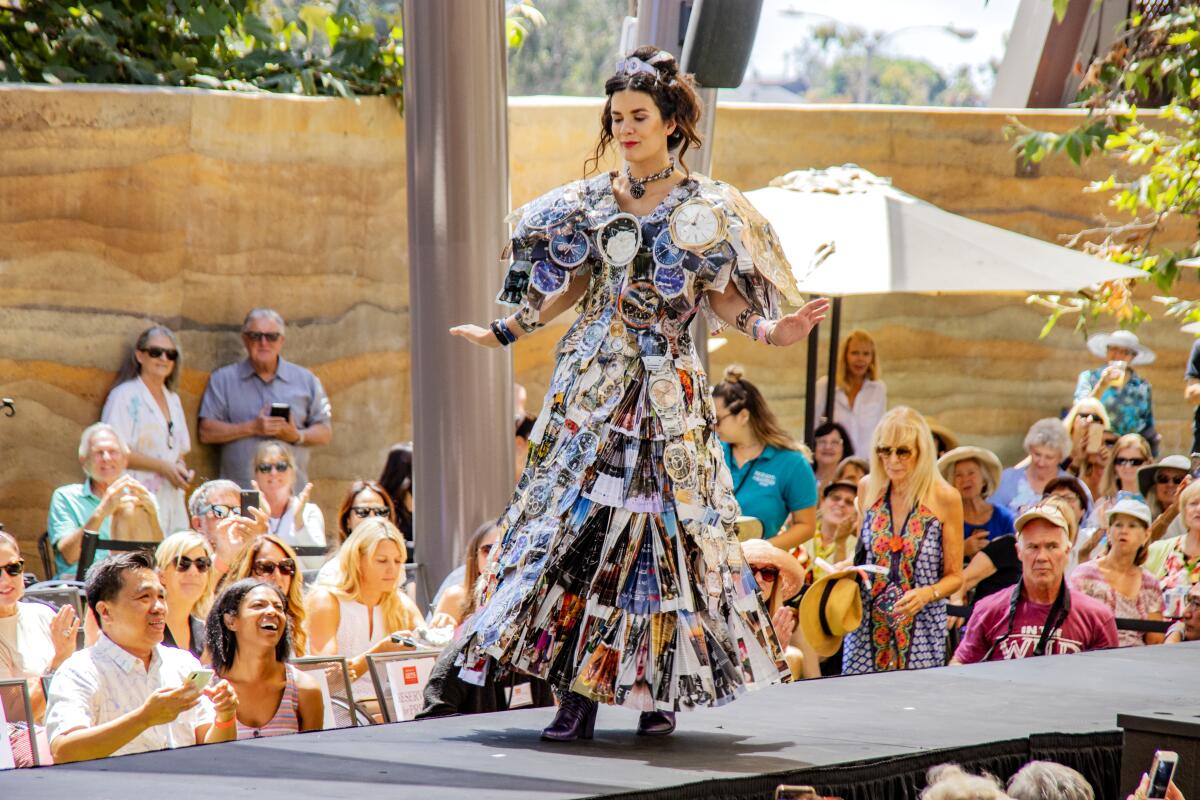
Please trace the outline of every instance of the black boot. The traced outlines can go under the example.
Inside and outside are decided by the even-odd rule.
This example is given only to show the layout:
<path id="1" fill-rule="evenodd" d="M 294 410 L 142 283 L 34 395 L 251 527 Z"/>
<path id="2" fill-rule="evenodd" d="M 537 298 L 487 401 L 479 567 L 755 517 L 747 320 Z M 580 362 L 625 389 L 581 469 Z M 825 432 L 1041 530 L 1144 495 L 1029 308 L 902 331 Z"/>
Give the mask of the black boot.
<path id="1" fill-rule="evenodd" d="M 664 711 L 652 711 L 650 712 L 642 712 L 639 719 L 637 734 L 645 736 L 665 736 L 670 734 L 676 729 L 676 712 Z"/>
<path id="2" fill-rule="evenodd" d="M 542 731 L 542 740 L 566 742 L 581 739 L 592 739 L 598 705 L 596 701 L 590 700 L 574 692 L 568 692 L 561 700 L 558 711 L 552 723 Z"/>

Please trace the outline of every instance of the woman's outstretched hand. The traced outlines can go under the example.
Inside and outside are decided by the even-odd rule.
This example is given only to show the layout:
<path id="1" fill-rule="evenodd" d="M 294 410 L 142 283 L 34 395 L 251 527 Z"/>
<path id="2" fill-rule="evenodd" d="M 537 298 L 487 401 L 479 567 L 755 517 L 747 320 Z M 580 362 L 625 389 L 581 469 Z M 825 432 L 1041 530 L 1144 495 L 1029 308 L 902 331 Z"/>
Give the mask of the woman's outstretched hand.
<path id="1" fill-rule="evenodd" d="M 809 302 L 792 314 L 783 317 L 776 322 L 770 331 L 769 338 L 770 343 L 777 346 L 789 346 L 804 339 L 816 325 L 825 319 L 831 302 L 826 298 L 819 298 Z"/>
<path id="2" fill-rule="evenodd" d="M 457 325 L 449 329 L 450 334 L 461 337 L 476 345 L 488 348 L 500 348 L 500 342 L 490 329 L 471 324 Z"/>

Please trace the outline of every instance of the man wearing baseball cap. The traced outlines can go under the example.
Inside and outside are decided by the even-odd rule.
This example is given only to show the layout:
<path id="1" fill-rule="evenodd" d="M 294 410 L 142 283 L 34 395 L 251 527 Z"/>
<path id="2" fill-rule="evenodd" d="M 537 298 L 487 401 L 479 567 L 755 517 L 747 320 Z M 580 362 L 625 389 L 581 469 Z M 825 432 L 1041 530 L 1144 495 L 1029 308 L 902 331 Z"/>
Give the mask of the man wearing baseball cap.
<path id="1" fill-rule="evenodd" d="M 1114 614 L 1105 604 L 1069 588 L 1063 578 L 1071 549 L 1070 526 L 1066 514 L 1074 513 L 1061 501 L 1049 497 L 1019 516 L 1016 521 L 1018 557 L 1022 565 L 1022 580 L 1009 591 L 996 592 L 976 604 L 951 664 L 965 664 L 991 660 L 1009 660 L 1034 656 L 1061 654 L 1116 647 L 1118 643 Z"/>

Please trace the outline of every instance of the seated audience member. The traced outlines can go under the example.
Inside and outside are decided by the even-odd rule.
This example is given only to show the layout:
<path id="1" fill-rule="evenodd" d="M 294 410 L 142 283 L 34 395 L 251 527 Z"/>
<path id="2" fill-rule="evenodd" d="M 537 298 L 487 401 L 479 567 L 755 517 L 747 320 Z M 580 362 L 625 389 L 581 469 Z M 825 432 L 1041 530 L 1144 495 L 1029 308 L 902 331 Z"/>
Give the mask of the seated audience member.
<path id="1" fill-rule="evenodd" d="M 224 575 L 249 541 L 268 532 L 268 515 L 259 508 L 250 508 L 251 519 L 240 515 L 241 501 L 240 488 L 235 482 L 228 480 L 213 480 L 204 483 L 193 492 L 189 501 L 190 528 L 206 538 L 214 554 L 213 568 L 218 579 Z"/>
<path id="2" fill-rule="evenodd" d="M 1117 637 L 1114 614 L 1106 605 L 1070 588 L 1063 578 L 1071 546 L 1071 523 L 1062 503 L 1050 498 L 1019 516 L 1015 523 L 1018 555 L 1022 565 L 1022 580 L 1010 591 L 997 592 L 976 604 L 951 664 L 961 664 L 992 660 L 1009 660 L 1049 654 L 1059 654 L 1117 647 Z"/>
<path id="3" fill-rule="evenodd" d="M 203 667 L 190 652 L 161 645 L 166 618 L 165 592 L 149 552 L 122 552 L 93 566 L 88 576 L 86 591 L 89 606 L 103 631 L 96 645 L 72 655 L 54 674 L 46 715 L 47 733 L 55 763 L 60 763 L 235 739 L 237 696 L 230 684 L 222 680 L 201 690 L 186 679 L 190 673 Z"/>
<path id="4" fill-rule="evenodd" d="M 500 539 L 499 529 L 490 523 L 478 529 L 466 545 L 463 567 L 463 577 L 460 583 L 449 586 L 441 595 L 438 603 L 435 607 L 431 625 L 438 628 L 447 625 L 457 626 L 476 610 L 476 584 L 480 575 L 485 572 L 490 554 Z"/>
<path id="5" fill-rule="evenodd" d="M 82 547 L 84 530 L 97 532 L 101 539 L 137 538 L 150 541 L 162 540 L 162 533 L 158 520 L 158 509 L 152 494 L 126 472 L 129 449 L 112 427 L 102 422 L 86 428 L 81 437 L 78 456 L 85 476 L 83 483 L 63 485 L 55 490 L 50 501 L 47 529 L 54 552 L 57 578 L 73 578 Z M 97 548 L 94 561 L 106 558 L 109 551 Z M 123 535 L 114 535 L 111 530 L 115 522 Z"/>
<path id="6" fill-rule="evenodd" d="M 849 456 L 840 462 L 835 473 L 834 481 L 849 481 L 856 484 L 864 477 L 868 474 L 870 468 L 867 459 L 857 456 Z"/>
<path id="7" fill-rule="evenodd" d="M 971 775 L 955 764 L 945 764 L 931 768 L 927 775 L 928 784 L 919 796 L 919 800 L 1006 800 L 1007 796 L 996 779 L 989 775 Z"/>
<path id="8" fill-rule="evenodd" d="M 1200 583 L 1191 587 L 1186 596 L 1181 619 L 1173 624 L 1164 638 L 1166 643 L 1177 643 L 1185 641 L 1200 641 Z"/>
<path id="9" fill-rule="evenodd" d="M 415 559 L 414 542 L 414 534 L 412 526 L 413 502 L 413 476 L 412 467 L 413 451 L 411 442 L 402 442 L 391 447 L 378 482 L 386 491 L 396 512 L 396 525 L 404 537 L 410 559 Z"/>
<path id="10" fill-rule="evenodd" d="M 814 432 L 813 471 L 820 488 L 833 481 L 839 466 L 846 458 L 854 455 L 849 434 L 843 426 L 836 422 L 824 422 Z"/>
<path id="11" fill-rule="evenodd" d="M 292 655 L 298 657 L 309 655 L 309 642 L 306 614 L 304 581 L 295 552 L 287 543 L 269 534 L 257 538 L 248 545 L 232 565 L 217 589 L 218 593 L 235 582 L 250 578 L 273 584 L 283 593 L 287 601 L 286 612 L 288 617 Z"/>
<path id="12" fill-rule="evenodd" d="M 386 519 L 396 524 L 395 510 L 390 497 L 380 484 L 375 481 L 357 480 L 351 484 L 340 506 L 338 517 L 338 538 L 336 543 L 339 547 L 350 535 L 355 527 L 367 519 L 375 517 Z M 317 582 L 328 585 L 336 585 L 341 578 L 337 570 L 336 548 L 333 548 L 333 557 L 322 566 L 317 577 Z"/>
<path id="13" fill-rule="evenodd" d="M 755 579 L 756 585 L 771 619 L 778 641 L 785 646 L 785 655 L 794 676 L 820 677 L 819 660 L 815 652 L 806 653 L 797 646 L 789 646 L 796 628 L 796 614 L 794 609 L 784 604 L 798 593 L 804 585 L 804 572 L 798 561 L 789 554 L 760 539 L 753 539 L 741 543 L 742 552 L 748 567 Z M 805 664 L 805 655 L 809 655 L 809 663 Z"/>
<path id="14" fill-rule="evenodd" d="M 442 599 L 448 590 L 454 587 L 463 585 L 467 569 L 465 563 L 456 566 L 442 581 L 434 595 L 427 617 L 432 620 L 435 610 L 441 606 Z M 488 520 L 477 527 L 468 539 L 468 543 L 486 535 L 486 533 L 497 526 L 496 520 Z M 471 551 L 468 546 L 467 551 Z"/>
<path id="15" fill-rule="evenodd" d="M 226 587 L 216 599 L 207 619 L 207 645 L 215 672 L 233 686 L 239 698 L 237 710 L 237 739 L 259 738 L 321 729 L 324 721 L 324 699 L 314 678 L 288 664 L 291 649 L 289 620 L 286 612 L 287 598 L 277 585 L 254 579 L 241 579 Z"/>
<path id="16" fill-rule="evenodd" d="M 998 457 L 989 450 L 971 446 L 954 448 L 940 458 L 937 465 L 944 479 L 959 491 L 962 498 L 964 518 L 964 558 L 969 559 L 985 547 L 988 542 L 1002 536 L 1013 533 L 1014 516 L 1007 507 L 994 505 L 987 500 L 999 483 L 1002 467 Z"/>
<path id="17" fill-rule="evenodd" d="M 834 481 L 825 485 L 821 502 L 818 508 L 816 533 L 814 537 L 796 548 L 792 553 L 807 571 L 806 582 L 810 583 L 823 577 L 827 572 L 815 561 L 819 558 L 832 565 L 837 565 L 854 557 L 857 540 L 857 530 L 855 526 L 855 501 L 857 494 L 857 484 L 849 481 Z"/>
<path id="18" fill-rule="evenodd" d="M 155 557 L 158 573 L 166 592 L 167 613 L 163 641 L 164 645 L 189 651 L 198 658 L 202 655 L 205 644 L 204 621 L 212 601 L 216 575 L 211 569 L 213 557 L 207 541 L 203 536 L 192 531 L 183 531 L 167 537 L 156 549 Z"/>
<path id="19" fill-rule="evenodd" d="M 1104 527 L 1107 509 L 1118 501 L 1120 494 L 1141 494 L 1138 482 L 1138 469 L 1151 463 L 1152 458 L 1149 443 L 1138 434 L 1128 434 L 1117 439 L 1112 450 L 1112 456 L 1108 461 L 1100 483 L 1099 493 L 1094 493 L 1095 503 L 1093 510 L 1085 524 L 1094 527 Z"/>
<path id="20" fill-rule="evenodd" d="M 1177 500 L 1181 510 L 1180 514 L 1185 530 L 1184 534 L 1150 544 L 1145 569 L 1158 578 L 1163 589 L 1165 605 L 1164 616 L 1177 617 L 1181 615 L 1183 603 L 1190 588 L 1200 582 L 1200 482 L 1193 482 L 1186 486 Z"/>
<path id="21" fill-rule="evenodd" d="M 930 417 L 925 417 L 934 441 L 934 448 L 937 460 L 950 451 L 959 448 L 959 441 L 957 435 L 946 426 Z"/>
<path id="22" fill-rule="evenodd" d="M 1070 454 L 1071 442 L 1061 422 L 1053 417 L 1037 420 L 1029 429 L 1024 440 L 1024 448 L 1029 457 L 1027 466 L 1018 465 L 1004 470 L 1001 475 L 999 486 L 990 498 L 991 504 L 1007 507 L 1014 515 L 1019 514 L 1024 507 L 1034 504 L 1042 495 L 1045 486 L 1052 478 L 1065 474 L 1058 465 Z"/>
<path id="23" fill-rule="evenodd" d="M 1057 477 L 1047 483 L 1043 493 L 1044 498 L 1057 497 L 1070 507 L 1073 513 L 1070 519 L 1072 526 L 1072 550 L 1068 560 L 1067 573 L 1071 572 L 1080 561 L 1080 540 L 1085 538 L 1094 541 L 1101 539 L 1103 534 L 1099 531 L 1082 527 L 1082 521 L 1090 516 L 1092 508 L 1092 496 L 1085 483 L 1077 477 L 1068 474 Z"/>
<path id="24" fill-rule="evenodd" d="M 391 635 L 397 633 L 407 637 L 424 621 L 416 605 L 400 588 L 406 556 L 403 538 L 396 526 L 384 519 L 373 518 L 358 526 L 340 549 L 338 557 L 342 580 L 337 586 L 316 586 L 306 599 L 311 652 L 315 655 L 340 655 L 346 658 L 356 696 L 374 696 L 374 689 L 369 677 L 366 654 L 402 651 L 410 648 L 392 640 Z"/>
<path id="25" fill-rule="evenodd" d="M 1147 556 L 1149 540 L 1150 511 L 1146 504 L 1133 498 L 1123 498 L 1107 511 L 1108 552 L 1099 559 L 1081 564 L 1070 573 L 1069 582 L 1073 589 L 1103 602 L 1113 611 L 1116 617 L 1126 619 L 1161 620 L 1163 608 L 1162 590 L 1157 579 L 1141 567 Z M 1163 634 L 1121 630 L 1117 634 L 1120 647 L 1162 643 Z"/>
<path id="26" fill-rule="evenodd" d="M 1071 450 L 1069 456 L 1061 466 L 1084 482 L 1093 496 L 1100 496 L 1100 487 L 1104 473 L 1110 461 L 1111 447 L 1118 437 L 1112 431 L 1107 412 L 1099 401 L 1093 398 L 1086 398 L 1073 405 L 1062 422 L 1071 440 Z"/>
<path id="27" fill-rule="evenodd" d="M 254 469 L 256 476 L 253 486 L 260 491 L 264 509 L 269 515 L 269 526 L 271 534 L 296 547 L 326 547 L 325 522 L 320 508 L 309 500 L 313 485 L 309 482 L 298 496 L 294 494 L 296 482 L 295 461 L 290 447 L 276 440 L 268 440 L 259 445 L 255 452 Z M 300 559 L 304 569 L 319 569 L 326 559 L 322 556 L 311 556 Z"/>
<path id="28" fill-rule="evenodd" d="M 515 455 L 515 480 L 519 481 L 528 461 L 529 437 L 536 422 L 536 418 L 528 415 L 519 415 L 515 423 L 515 445 L 514 449 Z"/>
<path id="29" fill-rule="evenodd" d="M 1070 767 L 1050 761 L 1032 761 L 1023 767 L 1008 781 L 1007 794 L 1013 800 L 1094 800 L 1094 791 L 1083 775 Z"/>
<path id="30" fill-rule="evenodd" d="M 1190 482 L 1190 458 L 1182 455 L 1170 455 L 1160 459 L 1158 463 L 1144 466 L 1138 469 L 1137 479 L 1140 492 L 1150 508 L 1154 519 L 1151 526 L 1151 541 L 1156 542 L 1164 538 L 1173 538 L 1184 533 L 1184 524 L 1179 515 L 1182 510 L 1179 501 L 1183 491 Z"/>

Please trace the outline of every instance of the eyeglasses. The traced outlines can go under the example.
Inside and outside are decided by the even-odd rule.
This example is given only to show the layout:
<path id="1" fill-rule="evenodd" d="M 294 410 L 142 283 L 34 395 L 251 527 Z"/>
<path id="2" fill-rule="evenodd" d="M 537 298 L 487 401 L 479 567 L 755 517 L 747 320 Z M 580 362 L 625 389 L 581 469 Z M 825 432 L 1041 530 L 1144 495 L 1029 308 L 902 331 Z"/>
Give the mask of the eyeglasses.
<path id="1" fill-rule="evenodd" d="M 365 519 L 373 515 L 381 518 L 385 518 L 389 516 L 389 510 L 383 506 L 356 506 L 351 508 L 351 512 L 360 519 Z"/>
<path id="2" fill-rule="evenodd" d="M 273 464 L 269 463 L 256 465 L 257 472 L 264 474 L 268 474 L 273 470 L 279 473 L 283 473 L 290 469 L 291 465 L 286 462 L 278 462 Z"/>
<path id="3" fill-rule="evenodd" d="M 188 572 L 193 565 L 200 574 L 206 574 L 213 563 L 209 558 L 203 556 L 196 559 L 192 559 L 186 556 L 180 556 L 174 561 L 177 571 L 182 572 Z"/>
<path id="4" fill-rule="evenodd" d="M 815 444 L 819 447 L 824 446 L 838 447 L 839 448 L 845 444 L 841 438 L 835 439 L 824 439 L 818 438 Z"/>
<path id="5" fill-rule="evenodd" d="M 716 422 L 718 426 L 726 419 L 734 415 L 730 413 L 724 415 L 716 414 Z"/>
<path id="6" fill-rule="evenodd" d="M 769 566 L 751 566 L 751 572 L 765 581 L 773 582 L 778 578 L 779 570 L 777 567 Z"/>
<path id="7" fill-rule="evenodd" d="M 1142 458 L 1122 458 L 1115 458 L 1113 462 L 1115 466 L 1140 466 L 1146 464 L 1146 459 Z"/>
<path id="8" fill-rule="evenodd" d="M 256 560 L 253 564 L 252 570 L 253 574 L 260 577 L 273 575 L 277 568 L 281 575 L 290 577 L 295 574 L 296 568 L 294 560 L 290 558 L 286 558 L 278 562 L 267 560 Z"/>
<path id="9" fill-rule="evenodd" d="M 11 577 L 17 577 L 23 574 L 25 561 L 22 559 L 18 559 L 17 561 L 11 562 L 1 567 L 0 568 L 4 573 Z"/>
<path id="10" fill-rule="evenodd" d="M 1091 413 L 1081 413 L 1076 416 L 1076 420 L 1082 419 L 1091 422 L 1103 422 L 1103 419 L 1098 415 Z"/>
<path id="11" fill-rule="evenodd" d="M 139 348 L 140 351 L 147 354 L 151 359 L 159 359 L 165 356 L 168 360 L 173 362 L 177 361 L 179 354 L 178 350 L 151 346 L 152 347 Z"/>
<path id="12" fill-rule="evenodd" d="M 1155 480 L 1156 484 L 1161 485 L 1165 485 L 1170 484 L 1175 485 L 1179 485 L 1184 481 L 1184 476 L 1171 476 L 1160 472 L 1156 475 Z"/>
<path id="13" fill-rule="evenodd" d="M 214 518 L 219 519 L 223 519 L 233 512 L 233 507 L 225 504 L 208 504 L 199 508 L 199 515 L 202 516 L 211 513 Z"/>
<path id="14" fill-rule="evenodd" d="M 244 331 L 243 335 L 252 341 L 259 343 L 266 342 L 275 343 L 281 338 L 281 334 L 277 332 Z"/>
<path id="15" fill-rule="evenodd" d="M 875 449 L 876 454 L 883 460 L 890 458 L 893 454 L 899 459 L 903 461 L 909 459 L 914 453 L 913 449 L 905 446 L 895 447 L 880 446 Z"/>

